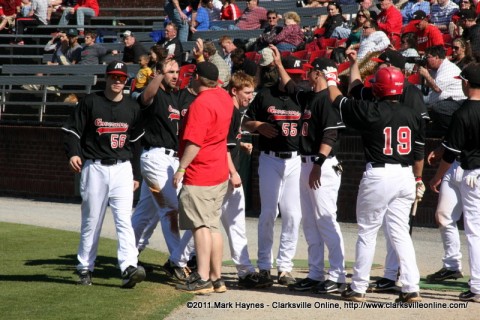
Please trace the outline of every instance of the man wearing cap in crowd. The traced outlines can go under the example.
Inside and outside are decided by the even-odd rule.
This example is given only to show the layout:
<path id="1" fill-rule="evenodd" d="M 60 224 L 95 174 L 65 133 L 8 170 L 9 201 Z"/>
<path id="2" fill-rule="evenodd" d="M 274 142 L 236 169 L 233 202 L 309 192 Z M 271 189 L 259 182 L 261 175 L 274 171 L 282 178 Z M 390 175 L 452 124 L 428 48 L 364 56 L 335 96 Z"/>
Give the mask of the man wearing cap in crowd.
<path id="1" fill-rule="evenodd" d="M 445 149 L 441 162 L 434 177 L 430 180 L 430 187 L 432 191 L 437 192 L 444 176 L 456 158 L 460 157 L 460 166 L 464 170 L 460 187 L 460 192 L 464 218 L 465 231 L 468 247 L 470 270 L 469 290 L 460 294 L 459 299 L 463 301 L 480 302 L 480 275 L 478 267 L 478 262 L 480 258 L 480 244 L 478 235 L 480 231 L 480 226 L 478 215 L 480 208 L 480 125 L 480 63 L 471 63 L 456 78 L 461 80 L 462 89 L 468 98 L 458 110 L 453 114 L 452 121 L 449 127 L 447 135 L 442 144 Z"/>
<path id="2" fill-rule="evenodd" d="M 156 43 L 169 51 L 168 52 L 168 55 L 173 57 L 181 67 L 182 63 L 182 57 L 183 47 L 181 42 L 177 35 L 178 33 L 178 27 L 173 23 L 168 23 L 165 27 L 165 37 Z"/>
<path id="3" fill-rule="evenodd" d="M 381 11 L 378 16 L 376 20 L 379 28 L 379 30 L 383 31 L 387 35 L 391 42 L 396 48 L 400 46 L 400 37 L 402 29 L 402 16 L 401 12 L 397 9 L 393 3 L 393 0 L 381 0 L 380 3 Z"/>
<path id="4" fill-rule="evenodd" d="M 66 33 L 69 43 L 69 47 L 65 55 L 67 61 L 62 61 L 62 64 L 66 65 L 71 64 L 75 64 L 79 62 L 81 58 L 81 55 L 82 47 L 78 42 L 78 31 L 75 29 L 69 29 Z"/>
<path id="5" fill-rule="evenodd" d="M 132 31 L 126 30 L 122 35 L 123 41 L 125 46 L 123 50 L 123 56 L 122 61 L 128 64 L 138 63 L 140 56 L 148 53 L 141 43 L 137 42 Z"/>
<path id="6" fill-rule="evenodd" d="M 132 100 L 124 97 L 123 92 L 127 78 L 127 67 L 123 62 L 113 61 L 106 67 L 106 86 L 104 91 L 89 94 L 80 102 L 67 122 L 62 128 L 65 134 L 65 149 L 71 170 L 76 173 L 81 173 L 80 193 L 82 198 L 82 218 L 77 270 L 80 285 L 91 285 L 101 230 L 108 203 L 112 212 L 119 244 L 117 248 L 118 262 L 123 280 L 122 287 L 131 288 L 145 279 L 145 271 L 138 263 L 138 251 L 135 244 L 135 237 L 131 222 L 133 192 L 139 187 L 140 174 L 131 170 L 132 146 L 144 133 L 141 127 L 141 113 L 138 104 Z"/>
<path id="7" fill-rule="evenodd" d="M 460 21 L 461 25 L 464 30 L 462 36 L 465 40 L 469 41 L 473 55 L 480 61 L 480 26 L 476 22 L 476 16 L 474 11 L 470 10 L 462 10 L 460 13 Z"/>
<path id="8" fill-rule="evenodd" d="M 433 46 L 440 45 L 444 45 L 443 36 L 441 32 L 437 27 L 433 25 L 428 22 L 428 18 L 425 12 L 421 10 L 419 10 L 413 13 L 410 23 L 404 28 L 404 33 L 413 32 L 417 35 L 417 45 L 416 49 L 420 52 L 424 52 L 426 48 Z"/>
<path id="9" fill-rule="evenodd" d="M 221 268 L 223 252 L 223 239 L 219 228 L 222 202 L 227 191 L 229 175 L 227 155 L 227 137 L 234 108 L 232 99 L 227 92 L 218 86 L 219 71 L 215 65 L 209 62 L 202 62 L 197 64 L 196 70 L 192 78 L 192 87 L 199 94 L 189 108 L 184 120 L 179 139 L 180 143 L 179 151 L 180 163 L 173 180 L 175 189 L 180 183 L 183 183 L 179 196 L 179 214 L 180 228 L 184 230 L 192 230 L 194 236 L 195 248 L 197 255 L 198 271 L 191 274 L 185 284 L 178 285 L 177 289 L 193 293 L 208 293 L 216 291 L 223 292 L 227 289 L 221 277 Z"/>
<path id="10" fill-rule="evenodd" d="M 432 4 L 431 9 L 430 18 L 430 22 L 436 26 L 443 33 L 448 33 L 448 28 L 449 24 L 452 20 L 452 17 L 459 9 L 458 5 L 454 1 L 450 0 L 437 0 L 437 4 Z"/>
<path id="11" fill-rule="evenodd" d="M 260 152 L 258 173 L 261 204 L 261 211 L 258 223 L 258 266 L 260 275 L 265 278 L 271 278 L 273 237 L 274 233 L 274 223 L 280 211 L 282 215 L 282 226 L 279 246 L 276 262 L 278 273 L 277 282 L 282 285 L 292 285 L 297 281 L 291 274 L 297 244 L 299 227 L 301 219 L 300 194 L 300 177 L 301 161 L 300 157 L 301 109 L 297 103 L 294 95 L 289 95 L 279 81 L 278 84 L 265 88 L 258 92 L 248 109 L 244 118 L 243 127 L 253 133 L 259 133 L 259 146 Z M 301 81 L 304 73 L 302 61 L 292 56 L 288 56 L 283 63 L 286 70 L 294 81 Z"/>

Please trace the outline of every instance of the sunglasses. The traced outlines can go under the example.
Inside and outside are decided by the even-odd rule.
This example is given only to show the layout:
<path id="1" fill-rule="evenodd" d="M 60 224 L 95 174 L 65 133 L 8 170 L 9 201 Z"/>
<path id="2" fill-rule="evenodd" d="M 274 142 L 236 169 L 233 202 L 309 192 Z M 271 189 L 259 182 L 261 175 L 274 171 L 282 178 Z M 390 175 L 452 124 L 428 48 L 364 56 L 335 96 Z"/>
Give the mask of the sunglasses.
<path id="1" fill-rule="evenodd" d="M 458 50 L 461 48 L 458 46 L 453 46 L 452 49 L 454 50 Z"/>
<path id="2" fill-rule="evenodd" d="M 111 79 L 115 81 L 118 81 L 124 83 L 122 82 L 126 82 L 127 78 L 127 76 L 119 75 L 110 75 Z"/>
<path id="3" fill-rule="evenodd" d="M 365 15 L 363 14 L 358 14 L 357 17 L 365 17 Z"/>
<path id="4" fill-rule="evenodd" d="M 367 29 L 371 28 L 371 26 L 363 26 L 363 29 Z"/>
<path id="5" fill-rule="evenodd" d="M 273 20 L 277 19 L 277 17 L 268 17 L 268 20 Z"/>

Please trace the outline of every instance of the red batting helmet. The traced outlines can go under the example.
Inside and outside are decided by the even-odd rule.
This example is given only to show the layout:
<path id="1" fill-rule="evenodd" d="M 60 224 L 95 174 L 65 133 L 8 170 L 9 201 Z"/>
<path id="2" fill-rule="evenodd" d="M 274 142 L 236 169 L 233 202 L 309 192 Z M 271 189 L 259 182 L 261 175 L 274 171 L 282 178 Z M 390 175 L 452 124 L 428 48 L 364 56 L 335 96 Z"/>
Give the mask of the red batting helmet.
<path id="1" fill-rule="evenodd" d="M 373 79 L 371 79 L 373 92 L 376 97 L 382 97 L 389 96 L 398 95 L 402 94 L 403 90 L 404 82 L 404 76 L 402 72 L 396 68 L 392 67 L 385 67 L 387 68 L 382 68 L 377 71 Z"/>

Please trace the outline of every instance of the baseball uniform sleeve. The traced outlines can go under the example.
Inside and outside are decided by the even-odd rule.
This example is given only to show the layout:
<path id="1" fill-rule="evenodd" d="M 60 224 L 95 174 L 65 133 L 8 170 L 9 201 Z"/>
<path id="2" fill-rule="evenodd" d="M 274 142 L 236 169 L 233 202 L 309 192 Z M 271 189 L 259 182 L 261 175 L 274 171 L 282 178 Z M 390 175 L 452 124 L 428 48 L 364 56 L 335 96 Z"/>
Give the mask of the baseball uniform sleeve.
<path id="1" fill-rule="evenodd" d="M 462 119 L 458 116 L 458 112 L 455 112 L 452 117 L 452 120 L 446 137 L 442 143 L 445 149 L 445 154 L 444 152 L 443 159 L 447 162 L 452 163 L 455 157 L 460 155 L 463 147 L 465 143 L 465 133 L 463 129 L 465 125 L 462 123 Z"/>
<path id="2" fill-rule="evenodd" d="M 417 161 L 421 160 L 425 158 L 425 152 L 426 130 L 426 124 L 423 118 L 417 113 L 416 112 L 418 126 L 414 140 L 413 151 L 413 156 L 415 161 Z"/>
<path id="3" fill-rule="evenodd" d="M 379 116 L 377 108 L 374 108 L 375 105 L 366 101 L 350 99 L 346 98 L 340 94 L 331 105 L 339 110 L 341 121 L 346 125 L 355 129 L 360 130 L 365 130 L 369 128 L 370 124 L 378 119 Z"/>
<path id="4" fill-rule="evenodd" d="M 81 101 L 74 110 L 73 114 L 69 118 L 62 128 L 64 132 L 64 146 L 66 154 L 69 160 L 73 156 L 78 156 L 82 157 L 81 141 L 83 133 L 84 132 L 88 117 L 88 108 L 86 103 L 86 99 L 82 99 Z"/>
<path id="5" fill-rule="evenodd" d="M 240 133 L 239 132 L 240 123 L 241 117 L 240 113 L 237 108 L 235 108 L 232 115 L 232 118 L 229 131 L 227 138 L 227 147 L 230 149 L 234 149 L 237 144 L 237 138 Z"/>

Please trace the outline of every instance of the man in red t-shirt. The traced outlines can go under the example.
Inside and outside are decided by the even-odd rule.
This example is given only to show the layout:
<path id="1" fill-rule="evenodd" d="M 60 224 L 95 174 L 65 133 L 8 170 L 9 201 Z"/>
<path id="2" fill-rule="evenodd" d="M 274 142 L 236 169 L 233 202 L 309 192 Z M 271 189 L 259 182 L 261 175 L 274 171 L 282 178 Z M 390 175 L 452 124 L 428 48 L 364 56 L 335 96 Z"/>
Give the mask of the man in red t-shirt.
<path id="1" fill-rule="evenodd" d="M 247 7 L 235 25 L 236 29 L 247 30 L 251 30 L 260 29 L 266 23 L 267 19 L 267 9 L 258 6 L 258 0 L 247 0 Z"/>
<path id="2" fill-rule="evenodd" d="M 417 51 L 423 52 L 429 47 L 439 45 L 444 45 L 443 36 L 441 32 L 435 25 L 429 24 L 427 16 L 424 11 L 420 10 L 414 12 L 412 16 L 412 20 L 410 22 L 405 28 L 404 33 L 411 32 L 415 32 L 417 37 Z"/>
<path id="3" fill-rule="evenodd" d="M 380 31 L 382 31 L 387 35 L 391 42 L 396 48 L 400 48 L 400 37 L 402 26 L 402 17 L 401 13 L 393 4 L 393 0 L 384 0 L 380 2 L 381 11 L 377 18 L 377 22 Z"/>
<path id="4" fill-rule="evenodd" d="M 217 85 L 219 72 L 217 67 L 209 62 L 200 62 L 197 66 L 192 85 L 198 96 L 191 105 L 185 118 L 183 127 L 180 133 L 180 145 L 179 150 L 180 164 L 173 181 L 175 188 L 183 181 L 183 186 L 179 195 L 179 214 L 180 228 L 184 230 L 192 230 L 197 256 L 198 271 L 191 274 L 185 284 L 178 285 L 177 289 L 193 293 L 225 292 L 226 288 L 221 278 L 221 265 L 223 253 L 223 240 L 219 228 L 222 203 L 227 190 L 229 175 L 227 152 L 227 137 L 233 112 L 233 102 L 228 93 Z"/>

